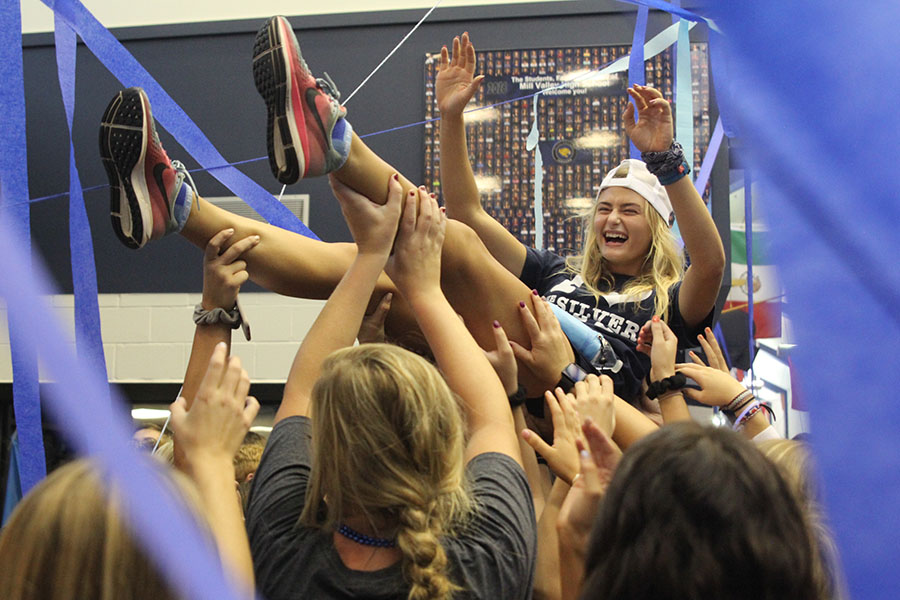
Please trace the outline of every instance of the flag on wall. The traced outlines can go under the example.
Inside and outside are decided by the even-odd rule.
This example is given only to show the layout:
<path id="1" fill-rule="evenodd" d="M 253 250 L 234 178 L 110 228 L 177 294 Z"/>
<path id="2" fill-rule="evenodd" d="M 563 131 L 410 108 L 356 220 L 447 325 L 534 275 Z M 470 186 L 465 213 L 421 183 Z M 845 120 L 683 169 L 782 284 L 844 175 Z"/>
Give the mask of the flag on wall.
<path id="1" fill-rule="evenodd" d="M 783 291 L 775 267 L 768 254 L 768 244 L 769 232 L 756 223 L 752 232 L 753 266 L 753 289 L 755 338 L 781 337 L 781 322 Z M 731 223 L 731 289 L 723 308 L 723 314 L 738 310 L 748 313 L 749 289 L 745 227 L 742 223 Z"/>

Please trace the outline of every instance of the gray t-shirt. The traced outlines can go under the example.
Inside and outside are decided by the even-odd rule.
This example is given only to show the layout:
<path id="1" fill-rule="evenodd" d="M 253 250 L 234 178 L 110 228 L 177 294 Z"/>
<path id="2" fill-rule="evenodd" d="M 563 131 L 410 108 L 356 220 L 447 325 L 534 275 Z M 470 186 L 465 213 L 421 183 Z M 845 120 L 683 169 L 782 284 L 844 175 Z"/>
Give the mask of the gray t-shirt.
<path id="1" fill-rule="evenodd" d="M 296 599 L 346 599 L 357 598 L 406 600 L 409 590 L 398 563 L 387 568 L 371 572 L 351 570 L 344 565 L 333 544 L 332 533 L 298 526 L 298 520 L 303 508 L 311 464 L 310 421 L 304 417 L 291 417 L 279 422 L 273 430 L 254 478 L 246 516 L 246 522 L 258 588 L 267 600 Z M 524 471 L 511 457 L 497 453 L 484 453 L 471 460 L 465 468 L 479 509 L 469 525 L 460 536 L 440 540 L 449 558 L 451 580 L 465 589 L 455 597 L 513 600 L 531 598 L 536 556 L 536 527 L 531 496 Z"/>

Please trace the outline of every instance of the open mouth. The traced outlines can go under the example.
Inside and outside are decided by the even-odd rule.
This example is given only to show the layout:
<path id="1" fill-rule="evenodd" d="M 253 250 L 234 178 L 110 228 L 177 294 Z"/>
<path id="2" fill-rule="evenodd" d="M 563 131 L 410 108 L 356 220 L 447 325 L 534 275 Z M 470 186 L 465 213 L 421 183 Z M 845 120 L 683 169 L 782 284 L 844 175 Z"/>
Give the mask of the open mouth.
<path id="1" fill-rule="evenodd" d="M 616 246 L 624 244 L 628 240 L 628 236 L 626 234 L 619 232 L 606 232 L 603 237 L 606 245 L 611 246 Z"/>

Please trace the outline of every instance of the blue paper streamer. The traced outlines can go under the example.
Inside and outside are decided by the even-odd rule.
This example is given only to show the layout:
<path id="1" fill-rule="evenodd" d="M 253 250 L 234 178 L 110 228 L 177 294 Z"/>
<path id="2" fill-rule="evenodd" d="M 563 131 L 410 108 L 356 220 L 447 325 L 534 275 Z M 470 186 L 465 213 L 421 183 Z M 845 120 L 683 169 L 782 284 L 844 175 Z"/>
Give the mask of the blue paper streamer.
<path id="1" fill-rule="evenodd" d="M 76 163 L 72 133 L 75 97 L 76 57 L 76 34 L 59 16 L 55 14 L 55 43 L 59 83 L 66 115 L 70 146 L 70 164 L 69 227 L 74 299 L 74 314 L 76 347 L 79 354 L 90 362 L 104 380 L 108 380 L 102 340 L 96 271 L 91 232 L 81 189 L 80 179 Z"/>
<path id="2" fill-rule="evenodd" d="M 130 417 L 119 408 L 126 403 L 116 395 L 114 404 L 105 400 L 108 388 L 105 380 L 85 362 L 79 362 L 67 346 L 67 338 L 47 302 L 52 291 L 44 266 L 37 260 L 30 269 L 26 238 L 0 219 L 0 296 L 5 298 L 10 312 L 23 322 L 29 323 L 30 334 L 21 341 L 29 353 L 42 355 L 50 375 L 59 383 L 48 390 L 47 407 L 59 423 L 66 423 L 67 437 L 79 452 L 93 457 L 127 499 L 128 517 L 148 553 L 184 597 L 213 600 L 239 598 L 227 582 L 209 535 L 204 535 L 164 473 L 149 457 L 140 455 L 130 443 Z"/>
<path id="3" fill-rule="evenodd" d="M 730 70 L 725 41 L 722 35 L 710 30 L 709 37 L 710 66 L 719 116 L 726 136 L 732 139 L 738 137 L 739 133 L 733 117 L 735 113 L 734 102 L 734 93 L 731 87 L 729 74 Z"/>
<path id="4" fill-rule="evenodd" d="M 900 581 L 894 548 L 900 535 L 900 414 L 889 401 L 896 395 L 897 341 L 900 337 L 900 276 L 896 264 L 900 251 L 898 191 L 900 175 L 895 163 L 900 115 L 895 109 L 900 90 L 895 74 L 900 72 L 900 13 L 895 0 L 818 4 L 813 11 L 808 3 L 761 0 L 729 4 L 716 18 L 725 33 L 733 89 L 734 117 L 747 150 L 744 154 L 764 192 L 759 197 L 773 235 L 772 251 L 789 299 L 790 314 L 797 343 L 791 357 L 803 394 L 810 399 L 812 442 L 822 473 L 825 505 L 844 561 L 850 597 L 869 600 L 896 599 Z"/>
<path id="5" fill-rule="evenodd" d="M 294 214 L 250 178 L 229 164 L 196 125 L 149 73 L 99 21 L 77 0 L 42 0 L 72 27 L 94 54 L 125 87 L 143 87 L 151 102 L 154 116 L 159 124 L 167 129 L 175 138 L 197 161 L 230 190 L 243 200 L 271 224 L 312 238 L 318 239 Z"/>
<path id="6" fill-rule="evenodd" d="M 636 20 L 633 36 L 633 41 L 629 58 L 629 67 L 628 71 L 629 79 L 629 85 L 645 85 L 645 79 L 644 50 L 649 9 L 645 6 L 640 6 L 637 11 Z M 629 139 L 630 153 L 630 158 L 641 160 L 641 153 Z M 638 112 L 635 106 L 634 116 L 637 121 L 638 118 Z"/>
<path id="7" fill-rule="evenodd" d="M 719 118 L 715 125 L 703 160 L 699 171 L 694 183 L 696 189 L 698 193 L 702 197 L 710 178 L 724 135 L 724 130 L 721 118 Z M 711 211 L 712 204 L 710 201 L 709 206 Z"/>
<path id="8" fill-rule="evenodd" d="M 752 191 L 752 181 L 750 169 L 744 169 L 745 236 L 747 268 L 748 324 L 748 354 L 750 361 L 750 375 L 751 387 L 753 382 L 753 361 L 755 354 L 754 319 L 754 289 L 752 236 L 753 230 Z"/>
<path id="9" fill-rule="evenodd" d="M 691 55 L 688 22 L 682 18 L 679 22 L 678 39 L 676 50 L 676 56 L 675 137 L 683 147 L 685 156 L 692 170 L 694 169 L 694 112 Z"/>
<path id="10" fill-rule="evenodd" d="M 538 103 L 541 94 L 534 94 L 533 103 L 533 123 L 532 128 L 526 140 L 526 150 L 531 151 L 533 150 L 535 154 L 534 165 L 535 172 L 534 179 L 534 203 L 535 237 L 534 246 L 539 249 L 543 249 L 544 245 L 543 234 L 543 197 L 542 193 L 543 183 L 543 160 L 539 145 L 540 137 L 538 122 Z"/>
<path id="11" fill-rule="evenodd" d="M 0 220 L 16 231 L 23 250 L 22 267 L 27 269 L 31 262 L 30 209 L 28 202 L 26 125 L 22 57 L 21 22 L 18 1 L 0 2 L 0 105 L 4 113 L 0 121 Z M 27 344 L 33 333 L 29 322 L 18 307 L 8 304 L 9 331 L 13 377 L 13 401 L 20 448 L 20 480 L 23 491 L 27 492 L 45 476 L 46 470 L 42 430 L 37 355 Z M 1 280 L 9 276 L 4 272 Z"/>
<path id="12" fill-rule="evenodd" d="M 671 4 L 660 0 L 617 0 L 628 4 L 637 5 L 646 8 L 652 8 L 664 11 L 690 21 L 699 22 L 705 22 L 712 27 L 713 23 L 707 18 L 694 12 L 689 11 L 680 7 L 680 5 Z"/>

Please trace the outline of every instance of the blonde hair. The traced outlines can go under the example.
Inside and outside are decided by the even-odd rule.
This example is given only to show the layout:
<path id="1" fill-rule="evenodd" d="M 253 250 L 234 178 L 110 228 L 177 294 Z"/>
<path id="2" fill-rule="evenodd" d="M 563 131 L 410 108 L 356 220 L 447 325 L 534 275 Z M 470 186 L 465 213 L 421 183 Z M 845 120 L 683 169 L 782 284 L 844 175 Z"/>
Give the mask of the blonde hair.
<path id="1" fill-rule="evenodd" d="M 776 439 L 759 442 L 756 447 L 776 466 L 804 511 L 816 559 L 814 566 L 814 576 L 819 592 L 819 598 L 840 599 L 847 597 L 840 565 L 839 553 L 820 501 L 820 491 L 815 478 L 815 466 L 809 450 L 805 443 L 786 439 Z"/>
<path id="2" fill-rule="evenodd" d="M 684 260 L 669 226 L 647 200 L 644 200 L 644 215 L 650 227 L 651 235 L 651 247 L 642 265 L 640 274 L 627 283 L 621 293 L 638 296 L 650 291 L 655 291 L 654 314 L 666 320 L 669 315 L 669 300 L 668 289 L 683 278 Z M 601 191 L 591 208 L 581 215 L 584 227 L 584 241 L 582 254 L 566 258 L 566 272 L 581 276 L 587 289 L 597 298 L 614 288 L 614 279 L 597 243 L 597 235 L 594 228 L 594 220 L 602 193 Z M 617 167 L 615 177 L 626 177 L 628 173 L 628 164 Z"/>
<path id="3" fill-rule="evenodd" d="M 121 517 L 123 500 L 115 490 L 107 494 L 107 482 L 102 481 L 93 463 L 81 458 L 58 468 L 40 483 L 19 503 L 0 536 L 0 596 L 7 600 L 62 600 L 72 598 L 154 600 L 165 600 L 178 598 L 134 538 L 128 525 Z M 182 494 L 196 506 L 199 496 L 184 475 L 173 473 L 171 479 Z"/>
<path id="4" fill-rule="evenodd" d="M 386 344 L 368 344 L 336 351 L 325 361 L 311 398 L 313 452 L 315 457 L 301 521 L 301 525 L 333 530 L 346 514 L 364 514 L 375 530 L 375 523 L 396 523 L 397 545 L 402 555 L 401 568 L 410 586 L 409 600 L 448 598 L 457 587 L 448 577 L 447 556 L 438 538 L 458 532 L 474 509 L 465 480 L 464 462 L 465 432 L 460 404 L 436 369 L 425 360 L 406 350 Z"/>
<path id="5" fill-rule="evenodd" d="M 264 448 L 264 444 L 254 443 L 245 443 L 240 446 L 233 459 L 233 463 L 235 471 L 235 480 L 239 483 L 244 482 L 249 475 L 253 474 L 257 470 Z"/>

